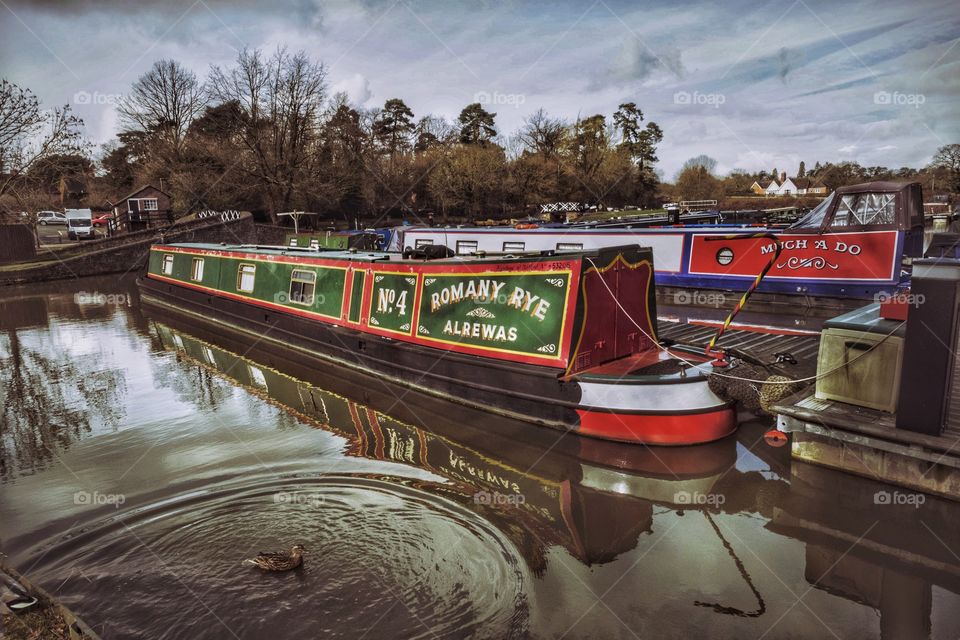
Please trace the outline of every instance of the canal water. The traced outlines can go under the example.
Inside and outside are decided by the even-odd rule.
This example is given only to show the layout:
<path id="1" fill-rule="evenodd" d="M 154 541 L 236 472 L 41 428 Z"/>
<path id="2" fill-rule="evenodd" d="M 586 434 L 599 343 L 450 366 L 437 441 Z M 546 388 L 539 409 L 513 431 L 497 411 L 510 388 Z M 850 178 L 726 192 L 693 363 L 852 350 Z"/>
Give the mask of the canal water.
<path id="1" fill-rule="evenodd" d="M 12 564 L 54 593 L 106 638 L 723 638 L 957 638 L 960 634 L 960 505 L 792 461 L 787 448 L 771 448 L 761 438 L 770 424 L 745 421 L 737 435 L 715 444 L 685 448 L 646 448 L 577 438 L 488 415 L 332 370 L 317 371 L 261 340 L 228 335 L 141 307 L 131 280 L 93 279 L 0 291 L 0 549 Z M 288 573 L 264 573 L 241 562 L 261 551 L 280 551 L 296 544 L 308 548 L 304 567 Z"/>

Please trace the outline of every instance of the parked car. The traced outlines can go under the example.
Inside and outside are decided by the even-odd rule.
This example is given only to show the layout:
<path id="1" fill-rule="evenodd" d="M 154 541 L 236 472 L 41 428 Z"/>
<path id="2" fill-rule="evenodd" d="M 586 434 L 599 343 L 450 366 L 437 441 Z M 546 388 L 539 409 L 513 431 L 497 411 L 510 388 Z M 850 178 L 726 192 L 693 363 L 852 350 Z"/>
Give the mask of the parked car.
<path id="1" fill-rule="evenodd" d="M 67 225 L 67 219 L 65 213 L 53 211 L 42 211 L 38 213 L 37 223 L 41 225 L 47 225 L 54 224 Z"/>
<path id="2" fill-rule="evenodd" d="M 98 216 L 93 219 L 93 226 L 96 227 L 104 226 L 108 226 L 114 218 L 114 213 L 106 213 Z"/>

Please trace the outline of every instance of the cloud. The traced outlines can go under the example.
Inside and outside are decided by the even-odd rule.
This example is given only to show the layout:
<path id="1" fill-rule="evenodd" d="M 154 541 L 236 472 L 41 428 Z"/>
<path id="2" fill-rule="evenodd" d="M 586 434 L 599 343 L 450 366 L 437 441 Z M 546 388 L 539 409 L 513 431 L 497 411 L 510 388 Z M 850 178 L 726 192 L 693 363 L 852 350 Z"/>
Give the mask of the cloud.
<path id="1" fill-rule="evenodd" d="M 346 93 L 349 97 L 351 103 L 360 106 L 364 106 L 372 97 L 372 93 L 369 80 L 361 74 L 356 73 L 335 83 L 332 87 L 332 93 L 342 92 Z"/>
<path id="2" fill-rule="evenodd" d="M 173 57 L 204 78 L 211 64 L 232 66 L 239 46 L 271 49 L 283 43 L 329 65 L 331 92 L 345 91 L 355 105 L 371 106 L 393 96 L 405 100 L 418 117 L 432 113 L 452 118 L 481 91 L 523 97 L 523 105 L 495 108 L 497 129 L 509 135 L 538 107 L 567 120 L 596 113 L 610 116 L 620 102 L 633 101 L 666 132 L 659 169 L 671 177 L 687 158 L 705 154 L 718 159 L 720 169 L 795 168 L 795 163 L 847 159 L 891 166 L 926 164 L 938 146 L 960 141 L 960 46 L 950 48 L 960 35 L 960 16 L 953 0 L 920 0 L 912 5 L 880 3 L 865 6 L 815 0 L 781 8 L 694 0 L 680 12 L 675 5 L 651 0 L 642 4 L 612 0 L 593 6 L 559 3 L 546 10 L 534 3 L 474 1 L 454 5 L 436 0 L 340 0 L 320 5 L 321 0 L 279 0 L 267 5 L 248 0 L 207 0 L 191 7 L 160 0 L 79 0 L 72 2 L 7 0 L 19 19 L 0 20 L 0 75 L 32 89 L 48 105 L 68 103 L 78 91 L 120 94 L 158 58 Z M 103 143 L 114 133 L 111 115 L 93 104 L 77 106 L 92 139 Z M 877 104 L 875 93 L 924 94 L 922 105 Z M 701 99 L 679 104 L 674 95 L 682 92 Z"/>
<path id="3" fill-rule="evenodd" d="M 7 0 L 7 5 L 13 10 L 55 15 L 85 16 L 93 13 L 126 14 L 138 15 L 146 11 L 154 11 L 180 15 L 190 8 L 192 3 L 179 5 L 168 0 L 138 0 L 134 2 L 127 0 Z M 206 7 L 215 12 L 253 11 L 273 14 L 280 11 L 299 20 L 308 19 L 312 22 L 321 12 L 319 5 L 313 0 L 275 0 L 269 3 L 258 2 L 257 0 L 205 0 L 197 6 Z"/>
<path id="4" fill-rule="evenodd" d="M 803 54 L 799 51 L 789 49 L 786 47 L 781 47 L 777 55 L 779 70 L 779 75 L 782 82 L 786 83 L 788 73 L 803 60 Z"/>
<path id="5" fill-rule="evenodd" d="M 656 72 L 665 71 L 678 78 L 682 78 L 684 70 L 680 51 L 675 49 L 662 49 L 656 52 L 635 36 L 627 36 L 624 41 L 619 53 L 610 70 L 610 77 L 616 80 L 631 80 L 643 82 Z"/>

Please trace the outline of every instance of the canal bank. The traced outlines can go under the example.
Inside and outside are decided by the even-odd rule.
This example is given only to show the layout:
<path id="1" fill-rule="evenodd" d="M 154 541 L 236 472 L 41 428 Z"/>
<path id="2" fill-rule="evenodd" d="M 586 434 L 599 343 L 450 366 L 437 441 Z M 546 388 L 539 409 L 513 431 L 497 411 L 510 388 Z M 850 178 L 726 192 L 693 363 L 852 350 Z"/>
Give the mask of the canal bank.
<path id="1" fill-rule="evenodd" d="M 736 436 L 707 446 L 662 451 L 528 430 L 397 387 L 355 380 L 339 371 L 309 367 L 265 343 L 204 332 L 191 323 L 143 313 L 133 286 L 107 278 L 6 289 L 0 296 L 0 383 L 7 399 L 0 454 L 0 543 L 5 554 L 106 637 L 342 637 L 365 633 L 371 638 L 464 635 L 479 637 L 692 637 L 709 628 L 714 637 L 956 637 L 960 632 L 960 590 L 954 540 L 960 505 L 931 496 L 888 506 L 875 502 L 875 493 L 905 490 L 804 464 L 762 441 L 770 422 L 744 422 Z M 242 558 L 299 542 L 315 550 L 298 573 L 260 576 L 239 566 Z M 910 606 L 891 601 L 908 581 Z M 912 612 L 908 627 L 892 626 L 904 609 Z"/>
<path id="2" fill-rule="evenodd" d="M 240 243 L 257 243 L 257 226 L 248 212 L 228 219 L 212 218 L 198 219 L 180 223 L 159 229 L 151 229 L 62 247 L 44 246 L 37 250 L 36 256 L 28 260 L 0 265 L 0 286 L 42 282 L 108 274 L 127 273 L 137 273 L 144 265 L 153 243 L 168 241 L 190 242 L 197 241 Z"/>
<path id="3" fill-rule="evenodd" d="M 11 640 L 31 640 L 41 638 L 45 640 L 99 640 L 99 636 L 92 631 L 87 624 L 66 607 L 61 604 L 45 590 L 34 583 L 0 558 L 0 582 L 4 597 L 0 602 L 0 638 Z"/>

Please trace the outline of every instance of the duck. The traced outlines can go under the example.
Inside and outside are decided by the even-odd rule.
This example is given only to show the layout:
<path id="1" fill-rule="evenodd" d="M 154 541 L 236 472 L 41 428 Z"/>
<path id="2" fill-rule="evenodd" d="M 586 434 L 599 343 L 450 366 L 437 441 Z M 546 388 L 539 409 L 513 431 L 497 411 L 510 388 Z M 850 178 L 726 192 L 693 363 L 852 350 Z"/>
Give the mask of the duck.
<path id="1" fill-rule="evenodd" d="M 255 558 L 249 559 L 245 559 L 242 564 L 249 566 L 255 566 L 263 570 L 270 571 L 287 571 L 300 567 L 303 563 L 303 555 L 306 549 L 302 544 L 296 544 L 289 551 L 277 552 L 261 552 Z"/>

